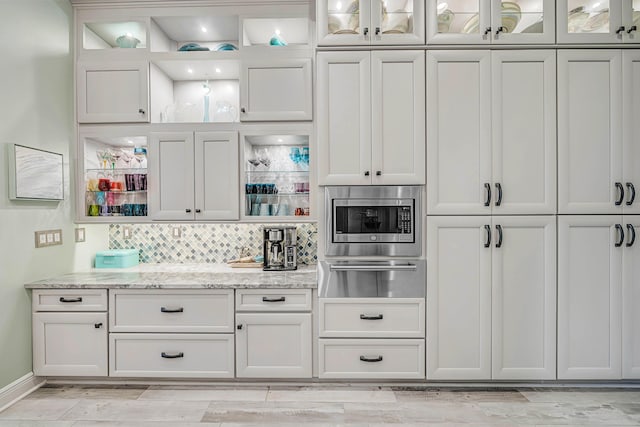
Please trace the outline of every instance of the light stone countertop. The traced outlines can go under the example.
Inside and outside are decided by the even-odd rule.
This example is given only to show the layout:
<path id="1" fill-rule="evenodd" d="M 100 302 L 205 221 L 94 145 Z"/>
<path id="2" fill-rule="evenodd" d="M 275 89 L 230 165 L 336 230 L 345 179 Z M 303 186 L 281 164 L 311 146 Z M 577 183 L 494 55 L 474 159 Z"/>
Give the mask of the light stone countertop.
<path id="1" fill-rule="evenodd" d="M 299 266 L 297 271 L 267 272 L 259 268 L 232 268 L 224 264 L 141 264 L 134 267 L 123 269 L 95 269 L 89 272 L 71 273 L 26 284 L 24 288 L 31 289 L 175 289 L 253 289 L 285 288 L 294 289 L 317 289 L 317 276 L 316 265 L 309 265 Z"/>

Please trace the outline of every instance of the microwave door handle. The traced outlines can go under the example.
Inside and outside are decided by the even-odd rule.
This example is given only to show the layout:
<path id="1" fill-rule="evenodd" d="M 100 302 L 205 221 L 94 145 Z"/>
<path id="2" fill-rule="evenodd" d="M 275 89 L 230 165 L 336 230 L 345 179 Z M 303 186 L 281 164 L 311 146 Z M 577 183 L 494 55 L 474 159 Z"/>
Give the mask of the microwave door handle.
<path id="1" fill-rule="evenodd" d="M 367 271 L 371 272 L 382 271 L 417 271 L 417 266 L 413 264 L 409 264 L 407 265 L 383 265 L 379 266 L 367 265 L 331 265 L 330 268 L 331 271 Z"/>

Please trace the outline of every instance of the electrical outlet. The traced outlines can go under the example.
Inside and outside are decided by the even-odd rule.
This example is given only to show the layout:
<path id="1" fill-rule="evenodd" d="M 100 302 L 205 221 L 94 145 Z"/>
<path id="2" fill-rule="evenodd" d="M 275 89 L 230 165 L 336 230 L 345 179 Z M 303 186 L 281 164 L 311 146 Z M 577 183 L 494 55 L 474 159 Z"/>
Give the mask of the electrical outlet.
<path id="1" fill-rule="evenodd" d="M 131 227 L 127 226 L 124 226 L 123 229 L 123 235 L 124 239 L 130 239 L 132 235 L 132 232 Z"/>
<path id="2" fill-rule="evenodd" d="M 62 245 L 62 229 L 53 230 L 35 231 L 35 247 L 39 248 L 57 245 Z"/>
<path id="3" fill-rule="evenodd" d="M 80 242 L 85 242 L 85 228 L 76 228 L 75 231 L 75 242 L 79 243 Z"/>
<path id="4" fill-rule="evenodd" d="M 181 237 L 181 227 L 179 226 L 173 226 L 172 229 L 172 237 L 177 239 Z"/>

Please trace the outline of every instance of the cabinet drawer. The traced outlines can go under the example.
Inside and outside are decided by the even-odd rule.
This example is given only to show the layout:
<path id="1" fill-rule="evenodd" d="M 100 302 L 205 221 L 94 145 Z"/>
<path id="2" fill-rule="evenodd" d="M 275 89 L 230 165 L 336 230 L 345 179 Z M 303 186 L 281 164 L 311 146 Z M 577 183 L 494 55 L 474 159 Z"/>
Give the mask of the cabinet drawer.
<path id="1" fill-rule="evenodd" d="M 365 337 L 396 338 L 420 338 L 425 336 L 425 304 L 422 298 L 393 299 L 379 298 L 342 298 L 338 299 L 320 299 L 319 310 L 320 337 L 350 337 L 354 338 Z"/>
<path id="2" fill-rule="evenodd" d="M 391 339 L 387 340 L 367 339 L 319 339 L 319 378 L 383 379 L 416 379 L 425 378 L 425 341 L 421 339 Z"/>
<path id="3" fill-rule="evenodd" d="M 110 333 L 109 360 L 110 376 L 125 377 L 182 377 L 205 378 L 230 378 L 234 376 L 234 335 L 230 334 L 138 334 L 132 333 L 124 334 Z"/>
<path id="4" fill-rule="evenodd" d="M 119 290 L 110 292 L 110 332 L 233 332 L 234 317 L 233 304 L 233 290 L 214 291 L 210 290 L 177 291 L 169 290 L 154 291 L 142 290 Z"/>
<path id="5" fill-rule="evenodd" d="M 50 290 L 32 290 L 32 306 L 34 312 L 51 311 L 107 311 L 107 289 L 52 289 Z"/>
<path id="6" fill-rule="evenodd" d="M 236 290 L 236 311 L 276 311 L 280 312 L 285 311 L 311 311 L 311 289 L 266 289 L 262 290 Z"/>

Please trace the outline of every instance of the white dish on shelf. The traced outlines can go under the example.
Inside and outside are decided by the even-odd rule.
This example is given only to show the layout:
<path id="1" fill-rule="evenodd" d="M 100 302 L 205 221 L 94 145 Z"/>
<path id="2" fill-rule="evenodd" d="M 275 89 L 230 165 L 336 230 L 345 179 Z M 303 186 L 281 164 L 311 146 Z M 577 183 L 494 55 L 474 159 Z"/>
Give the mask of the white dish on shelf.
<path id="1" fill-rule="evenodd" d="M 569 33 L 577 33 L 581 32 L 583 27 L 585 23 L 589 18 L 589 14 L 584 11 L 584 6 L 580 6 L 569 11 L 568 18 L 568 26 L 567 28 Z"/>
<path id="2" fill-rule="evenodd" d="M 593 32 L 598 30 L 606 26 L 607 28 L 609 25 L 609 9 L 607 8 L 595 13 L 589 17 L 582 27 L 582 31 L 587 32 Z"/>

